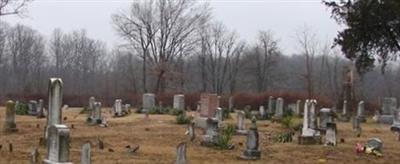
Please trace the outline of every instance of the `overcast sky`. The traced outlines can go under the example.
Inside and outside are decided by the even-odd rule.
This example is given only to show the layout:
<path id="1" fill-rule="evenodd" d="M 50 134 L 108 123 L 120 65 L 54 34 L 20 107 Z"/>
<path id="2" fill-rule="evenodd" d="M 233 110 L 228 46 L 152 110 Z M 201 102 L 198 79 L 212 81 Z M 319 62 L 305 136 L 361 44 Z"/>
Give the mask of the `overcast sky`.
<path id="1" fill-rule="evenodd" d="M 213 11 L 214 18 L 223 22 L 231 29 L 239 33 L 240 37 L 249 42 L 254 42 L 256 35 L 259 30 L 271 30 L 279 40 L 280 46 L 283 52 L 287 54 L 295 53 L 298 49 L 297 43 L 295 37 L 296 32 L 306 25 L 312 28 L 322 42 L 332 41 L 340 28 L 335 21 L 330 18 L 330 13 L 320 0 L 209 0 Z M 86 29 L 90 37 L 101 40 L 106 42 L 109 48 L 121 42 L 113 29 L 111 22 L 111 15 L 116 12 L 128 8 L 132 0 L 36 0 L 28 6 L 28 18 L 21 18 L 13 16 L 2 17 L 1 19 L 12 24 L 19 23 L 31 26 L 38 31 L 48 37 L 55 28 L 61 28 L 64 32 L 69 32 L 75 29 Z"/>

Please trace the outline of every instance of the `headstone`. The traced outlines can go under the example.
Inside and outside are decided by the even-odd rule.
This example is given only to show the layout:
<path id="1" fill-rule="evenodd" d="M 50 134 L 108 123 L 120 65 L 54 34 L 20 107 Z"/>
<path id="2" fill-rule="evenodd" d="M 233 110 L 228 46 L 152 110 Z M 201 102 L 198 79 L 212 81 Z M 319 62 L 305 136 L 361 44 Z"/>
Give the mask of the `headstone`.
<path id="1" fill-rule="evenodd" d="M 205 135 L 203 136 L 203 140 L 201 144 L 207 146 L 213 146 L 217 143 L 218 137 L 218 120 L 214 118 L 208 118 L 207 121 L 207 126 Z"/>
<path id="2" fill-rule="evenodd" d="M 344 100 L 343 105 L 343 107 L 342 112 L 340 116 L 339 121 L 345 122 L 349 122 L 350 118 L 349 112 L 347 111 L 348 109 L 347 110 L 348 105 L 346 100 Z"/>
<path id="3" fill-rule="evenodd" d="M 200 99 L 200 116 L 203 117 L 211 118 L 215 116 L 216 111 L 219 106 L 219 102 L 217 94 L 208 94 L 202 93 Z"/>
<path id="4" fill-rule="evenodd" d="M 297 116 L 300 116 L 301 114 L 301 100 L 297 100 L 296 102 L 296 106 L 294 114 Z"/>
<path id="5" fill-rule="evenodd" d="M 366 122 L 365 112 L 365 108 L 364 101 L 360 101 L 358 105 L 357 113 L 357 117 L 359 118 L 361 122 Z"/>
<path id="6" fill-rule="evenodd" d="M 37 118 L 44 118 L 45 116 L 44 106 L 44 102 L 43 99 L 39 99 L 38 104 Z"/>
<path id="7" fill-rule="evenodd" d="M 312 100 L 310 101 L 311 107 L 309 113 L 309 117 L 310 125 L 309 123 L 310 128 L 315 129 L 317 129 L 318 128 L 317 121 L 316 106 L 317 102 L 316 100 Z"/>
<path id="8" fill-rule="evenodd" d="M 368 140 L 365 146 L 366 149 L 374 150 L 380 152 L 382 152 L 383 146 L 383 142 L 378 138 L 372 138 Z"/>
<path id="9" fill-rule="evenodd" d="M 221 122 L 224 120 L 223 115 L 223 109 L 219 107 L 218 107 L 216 111 L 216 115 L 215 116 L 218 121 Z"/>
<path id="10" fill-rule="evenodd" d="M 48 131 L 51 126 L 56 124 L 60 124 L 63 122 L 61 121 L 62 115 L 61 107 L 62 103 L 62 91 L 63 83 L 61 79 L 59 78 L 50 78 L 49 83 L 49 90 L 48 88 L 49 96 L 49 100 L 47 120 L 46 130 L 45 135 L 45 139 L 49 138 L 48 137 Z"/>
<path id="11" fill-rule="evenodd" d="M 143 110 L 147 110 L 149 111 L 153 108 L 155 107 L 155 95 L 151 93 L 146 93 L 145 95 L 144 93 L 142 98 L 143 104 L 142 103 Z"/>
<path id="12" fill-rule="evenodd" d="M 177 147 L 177 158 L 175 164 L 185 164 L 187 163 L 186 158 L 186 143 L 182 142 L 184 143 L 180 143 Z"/>
<path id="13" fill-rule="evenodd" d="M 237 128 L 236 132 L 237 134 L 241 134 L 243 135 L 248 133 L 248 132 L 245 127 L 245 112 L 243 111 L 238 111 L 237 114 Z"/>
<path id="14" fill-rule="evenodd" d="M 66 125 L 58 124 L 52 124 L 48 129 L 47 151 L 47 156 L 45 160 L 44 161 L 45 164 L 72 164 L 69 159 L 69 155 L 70 151 L 69 152 L 70 144 L 70 131 Z"/>
<path id="15" fill-rule="evenodd" d="M 123 112 L 125 115 L 130 113 L 130 109 L 131 105 L 129 104 L 124 104 L 123 108 Z"/>
<path id="16" fill-rule="evenodd" d="M 174 99 L 173 106 L 174 109 L 181 110 L 181 111 L 185 110 L 185 100 L 184 102 L 185 98 L 184 95 L 180 94 L 178 95 L 174 95 Z"/>
<path id="17" fill-rule="evenodd" d="M 328 123 L 332 123 L 334 122 L 333 113 L 331 109 L 329 108 L 322 108 L 320 111 L 320 129 L 325 130 L 327 129 L 327 125 Z"/>
<path id="18" fill-rule="evenodd" d="M 393 124 L 391 126 L 391 131 L 396 132 L 399 136 L 400 134 L 400 109 L 397 109 L 394 116 Z"/>
<path id="19" fill-rule="evenodd" d="M 380 123 L 387 124 L 393 124 L 394 114 L 394 113 L 397 109 L 397 99 L 392 97 L 385 97 L 381 99 L 382 103 L 382 107 L 380 115 L 378 119 L 379 124 Z"/>
<path id="20" fill-rule="evenodd" d="M 28 104 L 28 114 L 32 116 L 36 116 L 37 114 L 38 109 L 37 108 L 37 101 L 33 100 L 30 100 Z"/>
<path id="21" fill-rule="evenodd" d="M 267 112 L 269 116 L 273 116 L 272 115 L 274 112 L 274 100 L 272 96 L 269 96 L 268 103 L 268 105 Z"/>
<path id="22" fill-rule="evenodd" d="M 353 117 L 353 129 L 356 133 L 357 136 L 360 136 L 361 134 L 361 129 L 362 131 L 360 124 L 361 121 L 359 117 Z"/>
<path id="23" fill-rule="evenodd" d="M 336 146 L 337 142 L 336 137 L 337 130 L 336 129 L 336 123 L 334 123 L 328 122 L 326 125 L 325 141 L 325 145 L 328 146 Z"/>
<path id="24" fill-rule="evenodd" d="M 319 144 L 321 141 L 320 133 L 313 128 L 312 129 L 312 123 L 313 125 L 311 117 L 312 119 L 312 112 L 309 111 L 310 108 L 312 111 L 313 105 L 311 105 L 316 103 L 315 100 L 306 100 L 304 104 L 303 124 L 302 132 L 298 139 L 299 144 Z"/>
<path id="25" fill-rule="evenodd" d="M 94 112 L 93 119 L 93 123 L 100 124 L 101 124 L 103 119 L 101 115 L 102 111 L 101 113 L 101 109 L 102 105 L 101 102 L 96 102 L 92 105 L 94 105 L 94 109 L 93 112 L 94 110 L 93 114 Z"/>
<path id="26" fill-rule="evenodd" d="M 86 142 L 88 143 L 83 144 L 81 151 L 81 164 L 90 164 L 92 163 L 91 158 L 91 146 L 90 142 Z"/>
<path id="27" fill-rule="evenodd" d="M 229 105 L 228 103 L 228 108 L 230 112 L 234 112 L 234 97 L 232 96 L 229 97 L 229 103 L 228 101 Z"/>
<path id="28" fill-rule="evenodd" d="M 5 119 L 4 128 L 4 132 L 8 133 L 10 132 L 14 132 L 18 131 L 16 127 L 15 114 L 16 114 L 15 107 L 15 103 L 12 101 L 10 100 L 6 102 L 6 108 Z"/>
<path id="29" fill-rule="evenodd" d="M 90 110 L 94 110 L 94 103 L 96 102 L 95 97 L 94 98 L 93 96 L 89 98 L 89 104 L 88 109 Z"/>
<path id="30" fill-rule="evenodd" d="M 281 119 L 282 118 L 284 113 L 282 112 L 284 112 L 283 109 L 284 102 L 282 98 L 278 98 L 276 101 L 276 108 L 274 117 L 277 119 Z"/>
<path id="31" fill-rule="evenodd" d="M 240 157 L 243 159 L 250 160 L 255 160 L 260 159 L 261 155 L 261 153 L 258 149 L 259 145 L 259 136 L 256 123 L 256 119 L 254 116 L 252 119 L 252 126 L 251 126 L 247 135 L 246 150 L 245 149 Z"/>
<path id="32" fill-rule="evenodd" d="M 260 118 L 261 120 L 265 120 L 269 117 L 268 116 L 265 110 L 264 106 L 260 106 L 259 108 Z"/>
<path id="33" fill-rule="evenodd" d="M 123 116 L 122 109 L 122 100 L 120 99 L 116 99 L 114 104 L 113 111 L 114 109 L 113 113 L 114 112 L 113 116 L 114 114 L 114 117 L 119 117 Z"/>
<path id="34" fill-rule="evenodd" d="M 31 158 L 30 162 L 33 164 L 38 164 L 39 162 L 39 153 L 38 148 L 36 148 L 32 150 L 31 154 Z"/>

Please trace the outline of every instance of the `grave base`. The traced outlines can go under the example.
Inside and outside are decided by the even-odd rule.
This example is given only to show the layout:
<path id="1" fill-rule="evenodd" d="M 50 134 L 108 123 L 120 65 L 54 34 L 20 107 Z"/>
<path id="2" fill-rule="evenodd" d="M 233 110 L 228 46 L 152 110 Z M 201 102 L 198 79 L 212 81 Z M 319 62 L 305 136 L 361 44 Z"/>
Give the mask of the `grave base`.
<path id="1" fill-rule="evenodd" d="M 195 126 L 196 128 L 200 128 L 205 129 L 207 128 L 207 119 L 209 118 L 205 117 L 196 117 L 194 120 Z"/>
<path id="2" fill-rule="evenodd" d="M 257 150 L 245 150 L 244 152 L 243 150 L 243 154 L 239 157 L 242 159 L 249 160 L 255 160 L 260 159 L 261 155 L 261 152 Z"/>
<path id="3" fill-rule="evenodd" d="M 239 135 L 247 135 L 248 133 L 248 131 L 246 130 L 236 130 L 236 134 Z"/>
<path id="4" fill-rule="evenodd" d="M 321 137 L 322 136 L 299 136 L 298 139 L 298 144 L 303 145 L 309 145 L 322 144 Z"/>
<path id="5" fill-rule="evenodd" d="M 390 129 L 392 132 L 400 132 L 400 124 L 393 124 Z"/>
<path id="6" fill-rule="evenodd" d="M 58 162 L 52 161 L 45 159 L 43 162 L 43 164 L 74 164 L 71 162 Z"/>
<path id="7" fill-rule="evenodd" d="M 350 122 L 350 117 L 345 115 L 340 115 L 340 118 L 339 116 L 338 121 L 343 122 Z"/>
<path id="8" fill-rule="evenodd" d="M 380 123 L 387 124 L 393 124 L 393 122 L 394 116 L 392 115 L 380 115 L 378 119 L 379 124 Z"/>

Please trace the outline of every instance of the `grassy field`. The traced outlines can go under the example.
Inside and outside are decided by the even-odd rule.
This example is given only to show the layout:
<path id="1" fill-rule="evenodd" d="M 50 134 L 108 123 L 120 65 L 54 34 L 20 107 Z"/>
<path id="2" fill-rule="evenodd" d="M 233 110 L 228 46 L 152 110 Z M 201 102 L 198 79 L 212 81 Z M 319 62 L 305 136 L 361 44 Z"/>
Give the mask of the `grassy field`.
<path id="1" fill-rule="evenodd" d="M 198 136 L 194 142 L 190 142 L 184 134 L 187 126 L 175 124 L 175 117 L 167 115 L 151 115 L 149 120 L 144 120 L 143 114 L 134 114 L 121 118 L 110 118 L 109 109 L 103 109 L 103 115 L 108 118 L 109 128 L 103 128 L 96 126 L 90 126 L 85 123 L 86 114 L 79 114 L 80 108 L 71 108 L 63 112 L 63 117 L 68 117 L 64 123 L 69 127 L 74 126 L 71 130 L 71 149 L 70 160 L 75 163 L 80 163 L 80 151 L 82 144 L 89 140 L 92 144 L 92 159 L 94 164 L 141 163 L 174 163 L 176 156 L 176 146 L 181 142 L 187 142 L 187 156 L 189 163 L 275 163 L 294 163 L 298 164 L 325 163 L 400 163 L 400 142 L 395 140 L 395 135 L 389 131 L 389 126 L 370 123 L 362 124 L 363 132 L 360 138 L 357 138 L 351 129 L 351 123 L 338 123 L 338 139 L 345 138 L 345 143 L 338 143 L 338 147 L 326 147 L 322 145 L 305 146 L 297 144 L 297 139 L 292 143 L 273 143 L 270 137 L 284 130 L 281 125 L 267 121 L 258 121 L 260 140 L 261 159 L 256 161 L 245 161 L 237 158 L 245 148 L 246 136 L 234 136 L 232 141 L 236 146 L 234 150 L 219 150 L 200 146 L 200 137 L 201 131 L 196 131 Z M 39 138 L 42 137 L 46 120 L 28 116 L 16 116 L 18 132 L 10 134 L 0 133 L 0 143 L 3 147 L 0 151 L 0 163 L 24 164 L 29 163 L 30 153 L 35 147 L 39 147 L 41 160 L 45 157 L 46 149 L 39 146 Z M 383 140 L 384 144 L 383 157 L 377 157 L 369 155 L 355 153 L 355 144 L 359 142 L 364 143 L 371 137 L 377 137 Z M 125 146 L 141 145 L 136 154 L 129 154 Z M 105 142 L 105 150 L 98 150 L 96 140 L 98 137 Z M 5 108 L 0 107 L 0 127 L 3 128 Z M 232 119 L 225 122 L 234 124 L 236 116 L 232 113 Z M 13 143 L 13 152 L 8 152 L 8 143 Z M 109 152 L 109 147 L 115 152 Z M 247 120 L 247 125 L 251 122 Z M 38 123 L 40 127 L 36 128 Z"/>

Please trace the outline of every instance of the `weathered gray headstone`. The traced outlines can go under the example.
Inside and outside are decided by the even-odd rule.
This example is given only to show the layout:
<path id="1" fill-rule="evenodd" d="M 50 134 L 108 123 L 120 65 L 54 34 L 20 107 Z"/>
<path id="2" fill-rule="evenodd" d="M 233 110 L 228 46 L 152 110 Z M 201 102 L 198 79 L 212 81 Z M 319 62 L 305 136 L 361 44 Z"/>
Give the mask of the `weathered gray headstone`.
<path id="1" fill-rule="evenodd" d="M 381 99 L 382 103 L 382 106 L 381 113 L 378 119 L 379 124 L 380 123 L 387 124 L 393 124 L 394 117 L 394 113 L 397 109 L 397 99 L 393 97 L 385 97 Z"/>
<path id="2" fill-rule="evenodd" d="M 39 99 L 38 104 L 37 118 L 44 118 L 45 116 L 44 106 L 44 102 L 43 99 Z"/>
<path id="3" fill-rule="evenodd" d="M 28 114 L 32 116 L 36 116 L 38 111 L 37 106 L 37 101 L 33 100 L 30 100 L 28 103 Z"/>
<path id="4" fill-rule="evenodd" d="M 9 132 L 14 132 L 18 131 L 16 127 L 15 114 L 16 114 L 15 107 L 15 103 L 11 100 L 10 100 L 6 102 L 6 108 L 5 119 L 4 128 L 4 132 L 8 133 Z"/>
<path id="5" fill-rule="evenodd" d="M 58 124 L 52 124 L 48 129 L 47 151 L 47 155 L 45 160 L 44 161 L 45 164 L 72 164 L 69 159 L 69 155 L 70 151 L 69 152 L 70 144 L 70 131 L 66 125 Z"/>
<path id="6" fill-rule="evenodd" d="M 215 116 L 218 121 L 221 122 L 224 120 L 223 115 L 223 109 L 219 107 L 218 107 L 216 111 L 216 115 Z"/>
<path id="7" fill-rule="evenodd" d="M 120 99 L 116 99 L 114 103 L 113 110 L 114 114 L 113 112 L 114 117 L 119 117 L 123 116 L 122 109 L 122 100 Z"/>
<path id="8" fill-rule="evenodd" d="M 186 143 L 182 142 L 184 143 L 180 143 L 177 147 L 177 158 L 175 164 L 185 164 L 187 163 L 186 156 Z"/>
<path id="9" fill-rule="evenodd" d="M 353 129 L 356 133 L 357 136 L 360 136 L 361 134 L 362 129 L 360 125 L 362 123 L 360 123 L 361 121 L 359 117 L 353 117 Z"/>
<path id="10" fill-rule="evenodd" d="M 316 100 L 306 100 L 304 104 L 303 124 L 302 132 L 298 139 L 299 144 L 317 144 L 321 142 L 320 132 L 311 127 L 313 126 L 310 124 L 314 124 L 312 122 L 313 113 L 312 115 L 313 106 L 316 104 Z M 309 111 L 311 108 L 311 112 Z"/>
<path id="11" fill-rule="evenodd" d="M 264 106 L 260 106 L 259 108 L 260 118 L 262 120 L 266 120 L 268 116 L 265 110 Z"/>
<path id="12" fill-rule="evenodd" d="M 174 97 L 173 108 L 179 110 L 183 110 L 181 111 L 185 110 L 185 100 L 184 102 L 185 98 L 184 95 L 180 94 L 178 95 L 174 95 Z"/>
<path id="13" fill-rule="evenodd" d="M 228 108 L 230 112 L 233 112 L 234 110 L 234 97 L 232 96 L 229 97 Z"/>
<path id="14" fill-rule="evenodd" d="M 102 123 L 102 117 L 101 112 L 102 114 L 101 109 L 102 105 L 101 102 L 96 102 L 92 105 L 94 105 L 94 110 L 93 114 L 94 112 L 93 119 L 93 123 L 100 124 Z"/>
<path id="15" fill-rule="evenodd" d="M 88 105 L 89 110 L 94 110 L 94 103 L 96 102 L 95 97 L 94 98 L 93 96 L 89 98 L 89 107 Z"/>
<path id="16" fill-rule="evenodd" d="M 143 106 L 143 110 L 148 110 L 148 111 L 155 107 L 155 95 L 151 93 L 145 93 L 147 94 L 143 94 L 142 101 L 143 101 L 142 108 Z"/>
<path id="17" fill-rule="evenodd" d="M 90 164 L 92 163 L 91 158 L 91 146 L 90 142 L 88 142 L 84 144 L 83 145 L 81 149 L 81 164 Z"/>
<path id="18" fill-rule="evenodd" d="M 195 133 L 195 126 L 194 128 L 195 123 L 193 122 L 192 122 L 188 125 L 188 129 L 187 132 L 189 136 L 191 142 L 192 141 L 195 139 L 196 136 Z"/>
<path id="19" fill-rule="evenodd" d="M 296 102 L 296 106 L 294 114 L 297 116 L 300 116 L 301 114 L 301 100 L 297 100 Z"/>
<path id="20" fill-rule="evenodd" d="M 396 112 L 393 113 L 395 113 L 393 123 L 391 126 L 391 131 L 396 132 L 399 136 L 400 132 L 400 109 L 397 109 Z"/>
<path id="21" fill-rule="evenodd" d="M 59 78 L 50 78 L 49 83 L 49 90 L 48 88 L 49 94 L 49 100 L 47 120 L 47 123 L 45 135 L 46 140 L 48 137 L 48 129 L 53 125 L 57 124 L 61 124 L 62 113 L 61 109 L 62 101 L 62 91 L 63 83 L 61 79 Z"/>
<path id="22" fill-rule="evenodd" d="M 365 112 L 365 108 L 364 101 L 360 101 L 358 105 L 357 112 L 357 116 L 360 120 L 362 122 L 366 122 Z"/>
<path id="23" fill-rule="evenodd" d="M 252 119 L 252 126 L 251 126 L 247 135 L 246 150 L 245 149 L 240 157 L 243 159 L 250 160 L 255 160 L 260 159 L 261 155 L 261 153 L 258 149 L 259 145 L 259 136 L 256 123 L 256 119 L 254 116 Z"/>
<path id="24" fill-rule="evenodd" d="M 276 101 L 276 106 L 275 113 L 274 117 L 277 119 L 281 119 L 282 118 L 284 113 L 283 114 L 284 110 L 283 112 L 284 100 L 282 98 L 278 98 Z"/>
<path id="25" fill-rule="evenodd" d="M 331 109 L 329 108 L 322 108 L 320 111 L 320 129 L 325 130 L 326 130 L 327 126 L 328 123 L 332 123 L 334 122 L 333 113 Z"/>
<path id="26" fill-rule="evenodd" d="M 328 146 L 328 145 L 331 146 L 336 146 L 337 142 L 336 135 L 337 130 L 336 129 L 336 123 L 334 123 L 328 122 L 326 125 L 325 141 L 325 145 Z"/>
<path id="27" fill-rule="evenodd" d="M 131 105 L 129 104 L 124 104 L 123 109 L 123 113 L 125 114 L 129 114 L 130 112 Z"/>
<path id="28" fill-rule="evenodd" d="M 343 107 L 342 112 L 340 116 L 339 121 L 345 122 L 349 122 L 350 120 L 350 115 L 348 111 L 347 112 L 348 108 L 347 110 L 348 105 L 346 100 L 344 100 L 343 105 Z"/>
<path id="29" fill-rule="evenodd" d="M 310 124 L 309 122 L 309 127 L 313 129 L 317 129 L 318 128 L 317 121 L 316 109 L 317 101 L 315 100 L 311 100 L 310 103 L 311 108 L 310 106 L 309 117 L 309 118 Z"/>
<path id="30" fill-rule="evenodd" d="M 214 146 L 216 143 L 218 139 L 218 125 L 219 121 L 217 119 L 213 118 L 208 118 L 207 121 L 207 126 L 205 135 L 203 136 L 203 140 L 201 144 L 207 146 Z"/>
<path id="31" fill-rule="evenodd" d="M 239 134 L 247 134 L 248 131 L 246 130 L 245 125 L 245 112 L 243 111 L 238 111 L 237 114 L 237 128 L 236 133 Z"/>

